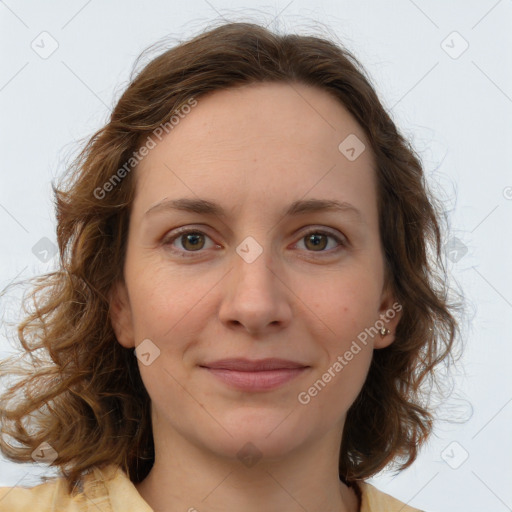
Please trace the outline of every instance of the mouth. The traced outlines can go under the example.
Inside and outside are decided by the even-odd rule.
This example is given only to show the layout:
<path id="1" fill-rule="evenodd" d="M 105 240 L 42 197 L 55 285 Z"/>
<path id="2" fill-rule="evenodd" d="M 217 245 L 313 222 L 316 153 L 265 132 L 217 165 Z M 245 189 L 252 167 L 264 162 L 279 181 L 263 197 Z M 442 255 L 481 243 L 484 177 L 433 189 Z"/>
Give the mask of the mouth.
<path id="1" fill-rule="evenodd" d="M 310 367 L 301 363 L 293 361 L 281 359 L 247 360 L 248 359 L 225 359 L 200 366 L 225 384 L 243 391 L 267 391 L 283 385 L 303 373 Z"/>
<path id="2" fill-rule="evenodd" d="M 307 367 L 307 365 L 295 361 L 275 358 L 270 358 L 257 360 L 253 360 L 241 358 L 231 358 L 229 359 L 224 359 L 207 363 L 201 366 L 212 369 L 220 369 L 236 371 L 249 372 L 269 371 L 285 369 L 294 369 Z"/>

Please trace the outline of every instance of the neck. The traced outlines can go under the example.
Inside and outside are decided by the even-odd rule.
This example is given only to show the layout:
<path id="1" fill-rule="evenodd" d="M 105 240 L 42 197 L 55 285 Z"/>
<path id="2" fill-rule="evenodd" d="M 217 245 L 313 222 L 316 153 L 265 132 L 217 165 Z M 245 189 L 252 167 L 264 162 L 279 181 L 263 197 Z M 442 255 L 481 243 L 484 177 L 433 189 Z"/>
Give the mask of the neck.
<path id="1" fill-rule="evenodd" d="M 155 463 L 144 481 L 136 485 L 136 489 L 155 512 L 204 512 L 219 512 L 227 510 L 238 510 L 246 512 L 305 512 L 355 512 L 359 510 L 358 499 L 353 489 L 341 482 L 338 475 L 338 451 L 332 449 L 333 441 L 339 443 L 341 436 L 339 430 L 333 430 L 316 443 L 298 448 L 284 457 L 272 458 L 264 457 L 258 458 L 259 454 L 254 447 L 254 457 L 223 457 L 195 445 L 176 434 L 163 440 L 155 436 Z"/>

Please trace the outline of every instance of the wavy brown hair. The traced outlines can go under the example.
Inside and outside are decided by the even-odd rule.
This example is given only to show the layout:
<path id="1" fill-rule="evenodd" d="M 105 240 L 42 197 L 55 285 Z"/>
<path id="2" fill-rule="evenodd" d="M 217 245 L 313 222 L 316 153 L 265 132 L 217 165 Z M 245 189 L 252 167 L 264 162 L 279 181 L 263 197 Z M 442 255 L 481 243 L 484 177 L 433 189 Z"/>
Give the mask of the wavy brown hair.
<path id="1" fill-rule="evenodd" d="M 440 363 L 450 362 L 459 327 L 450 305 L 442 249 L 441 211 L 436 198 L 429 191 L 419 157 L 401 134 L 379 100 L 371 81 L 354 56 L 340 44 L 318 36 L 278 35 L 254 23 L 228 22 L 207 30 L 192 39 L 168 49 L 146 64 L 130 81 L 106 124 L 90 138 L 54 190 L 60 258 L 58 270 L 39 276 L 24 303 L 24 318 L 16 330 L 23 354 L 31 359 L 5 359 L 0 367 L 4 375 L 23 377 L 9 385 L 1 397 L 1 450 L 9 460 L 32 463 L 31 452 L 43 442 L 49 443 L 59 455 L 52 465 L 59 468 L 68 481 L 70 492 L 83 473 L 95 466 L 118 464 L 135 484 L 145 478 L 155 461 L 149 397 L 144 387 L 133 351 L 122 347 L 116 340 L 108 311 L 113 285 L 122 278 L 130 212 L 136 183 L 133 172 L 127 171 L 106 193 L 105 184 L 127 163 L 152 133 L 193 98 L 199 100 L 206 93 L 252 83 L 271 82 L 311 85 L 337 98 L 364 129 L 377 161 L 379 228 L 385 256 L 386 282 L 403 308 L 393 344 L 375 352 L 366 382 L 347 415 L 339 461 L 340 479 L 349 482 L 370 477 L 393 461 L 399 461 L 399 470 L 414 462 L 419 448 L 431 433 L 434 416 L 427 402 Z M 25 307 L 31 299 L 34 308 Z"/>

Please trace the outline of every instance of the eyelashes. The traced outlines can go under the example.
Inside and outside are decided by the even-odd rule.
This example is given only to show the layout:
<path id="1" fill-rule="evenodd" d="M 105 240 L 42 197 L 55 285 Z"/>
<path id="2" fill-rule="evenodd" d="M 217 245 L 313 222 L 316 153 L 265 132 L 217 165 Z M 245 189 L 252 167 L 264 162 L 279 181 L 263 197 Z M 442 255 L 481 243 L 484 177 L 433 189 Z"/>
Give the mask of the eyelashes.
<path id="1" fill-rule="evenodd" d="M 196 229 L 189 229 L 185 228 L 187 229 L 180 230 L 176 233 L 168 238 L 166 238 L 163 242 L 165 246 L 169 246 L 175 252 L 190 252 L 192 253 L 203 252 L 204 244 L 202 245 L 197 243 L 202 237 L 211 240 L 211 239 L 208 235 L 201 231 Z M 174 247 L 174 243 L 175 241 L 188 243 L 192 243 L 193 250 L 191 251 L 185 249 L 179 250 Z M 199 250 L 196 249 L 199 245 Z M 212 244 L 215 245 L 219 247 L 217 244 Z M 194 249 L 194 245 L 196 246 Z"/>
<path id="2" fill-rule="evenodd" d="M 215 248 L 219 249 L 222 247 L 215 243 L 210 236 L 198 229 L 190 228 L 182 228 L 172 233 L 162 241 L 162 245 L 171 251 L 183 257 L 192 257 L 203 255 L 208 249 Z M 294 247 L 303 243 L 306 251 L 314 256 L 325 254 L 330 255 L 336 254 L 341 250 L 347 247 L 348 245 L 345 239 L 323 229 L 313 228 L 301 234 L 300 238 L 294 245 Z M 330 240 L 335 242 L 333 250 Z M 313 249 L 308 248 L 308 243 Z M 314 250 L 318 248 L 321 250 Z"/>
<path id="3" fill-rule="evenodd" d="M 317 229 L 311 229 L 302 235 L 299 241 L 307 240 L 307 242 L 311 242 L 315 239 L 314 245 L 318 247 L 317 243 L 319 238 L 323 237 L 324 240 L 329 239 L 335 240 L 338 245 L 338 247 L 342 247 L 346 246 L 345 242 L 336 235 L 332 233 L 325 231 Z M 307 251 L 310 252 L 329 252 L 330 255 L 332 252 L 331 250 L 327 251 Z M 320 243 L 320 247 L 325 248 L 321 242 Z"/>

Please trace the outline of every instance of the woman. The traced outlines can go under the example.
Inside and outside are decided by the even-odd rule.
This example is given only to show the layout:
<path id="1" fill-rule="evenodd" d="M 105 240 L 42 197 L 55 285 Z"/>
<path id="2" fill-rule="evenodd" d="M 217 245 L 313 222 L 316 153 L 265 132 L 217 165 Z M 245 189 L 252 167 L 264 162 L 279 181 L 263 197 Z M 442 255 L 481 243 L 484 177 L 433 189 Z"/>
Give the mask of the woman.
<path id="1" fill-rule="evenodd" d="M 433 428 L 424 390 L 432 382 L 435 367 L 449 358 L 458 328 L 447 301 L 438 208 L 426 187 L 421 164 L 384 109 L 363 70 L 347 51 L 321 38 L 292 35 L 279 36 L 251 23 L 225 23 L 155 57 L 131 82 L 114 109 L 109 123 L 93 136 L 70 170 L 69 179 L 55 187 L 61 270 L 40 278 L 33 293 L 38 306 L 19 327 L 21 346 L 35 358 L 25 371 L 3 362 L 2 373 L 25 376 L 2 396 L 2 453 L 15 462 L 48 462 L 62 471 L 62 476 L 30 489 L 5 488 L 0 491 L 0 511 L 53 510 L 213 511 L 224 510 L 383 512 L 415 510 L 364 482 L 393 461 L 402 469 L 410 465 Z"/>

